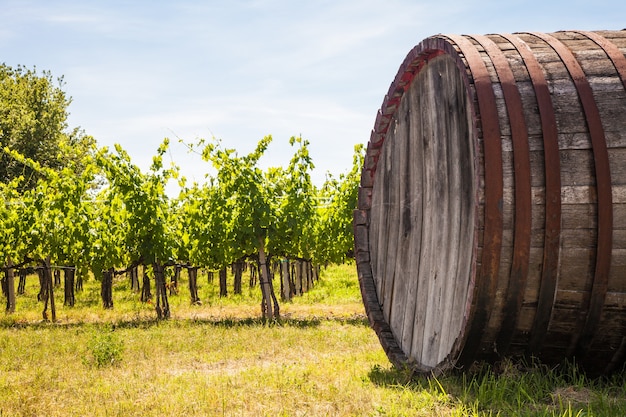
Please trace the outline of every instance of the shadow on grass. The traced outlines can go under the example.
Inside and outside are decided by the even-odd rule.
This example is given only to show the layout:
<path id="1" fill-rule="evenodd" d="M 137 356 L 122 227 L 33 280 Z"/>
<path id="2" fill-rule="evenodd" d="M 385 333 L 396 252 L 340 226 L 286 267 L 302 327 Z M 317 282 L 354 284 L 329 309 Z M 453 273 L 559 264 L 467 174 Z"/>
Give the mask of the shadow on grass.
<path id="1" fill-rule="evenodd" d="M 319 327 L 323 322 L 355 326 L 369 326 L 367 318 L 358 316 L 345 318 L 331 317 L 291 318 L 283 318 L 272 320 L 254 317 L 242 318 L 189 318 L 162 320 L 144 317 L 109 321 L 90 321 L 58 322 L 54 323 L 42 321 L 23 321 L 17 320 L 10 316 L 0 317 L 0 329 L 17 329 L 64 328 L 68 329 L 87 326 L 105 327 L 115 329 L 149 328 L 163 325 L 180 326 L 209 326 L 225 328 L 264 327 L 292 327 L 305 329 Z"/>
<path id="2" fill-rule="evenodd" d="M 505 360 L 495 364 L 482 363 L 470 370 L 463 371 L 457 370 L 438 377 L 414 373 L 409 369 L 399 369 L 395 367 L 385 369 L 378 365 L 373 366 L 368 375 L 369 379 L 374 385 L 389 389 L 417 392 L 427 391 L 430 395 L 459 404 L 465 415 L 502 416 L 506 415 L 527 416 L 543 416 L 570 417 L 587 415 L 608 416 L 626 415 L 626 371 L 622 370 L 608 377 L 598 378 L 587 377 L 575 364 L 564 362 L 558 366 L 548 367 L 535 362 Z"/>
<path id="3" fill-rule="evenodd" d="M 426 386 L 428 386 L 428 378 L 424 376 L 418 376 L 408 368 L 400 369 L 394 366 L 388 369 L 384 369 L 380 365 L 376 364 L 372 368 L 368 374 L 369 380 L 374 384 L 381 387 L 391 387 L 414 388 L 420 390 L 424 388 L 424 382 L 426 382 Z"/>

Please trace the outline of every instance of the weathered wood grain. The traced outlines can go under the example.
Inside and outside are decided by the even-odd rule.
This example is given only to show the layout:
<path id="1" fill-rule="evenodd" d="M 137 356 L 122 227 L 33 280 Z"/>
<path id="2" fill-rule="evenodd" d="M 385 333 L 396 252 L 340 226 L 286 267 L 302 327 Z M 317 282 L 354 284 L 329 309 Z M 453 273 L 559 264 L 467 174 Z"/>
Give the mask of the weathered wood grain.
<path id="1" fill-rule="evenodd" d="M 598 373 L 619 368 L 626 359 L 626 125 L 626 61 L 615 50 L 626 56 L 626 31 L 526 33 L 465 37 L 439 35 L 424 40 L 408 54 L 383 102 L 368 147 L 362 179 L 364 214 L 355 215 L 355 250 L 359 268 L 367 271 L 359 275 L 366 309 L 390 358 L 408 363 L 417 372 L 441 372 L 458 365 L 457 360 L 488 359 L 531 352 L 546 362 L 556 362 L 575 354 L 580 365 Z M 484 137 L 493 126 L 499 126 L 499 155 L 490 154 L 495 145 Z M 501 200 L 494 200 L 485 184 L 498 180 L 503 187 Z M 478 76 L 464 52 L 477 58 L 487 73 Z M 494 102 L 487 102 L 477 82 L 489 84 Z M 500 219 L 498 243 L 494 245 L 494 212 Z M 503 163 L 499 179 L 493 179 L 493 163 Z M 522 196 L 529 196 L 530 208 L 520 209 Z M 520 148 L 525 150 L 526 164 L 521 164 Z M 523 148 L 518 141 L 520 129 L 524 130 Z M 521 184 L 528 184 L 527 190 L 520 194 Z M 521 113 L 523 124 L 514 119 Z M 522 228 L 520 219 L 529 215 Z M 489 286 L 489 300 L 483 297 Z"/>

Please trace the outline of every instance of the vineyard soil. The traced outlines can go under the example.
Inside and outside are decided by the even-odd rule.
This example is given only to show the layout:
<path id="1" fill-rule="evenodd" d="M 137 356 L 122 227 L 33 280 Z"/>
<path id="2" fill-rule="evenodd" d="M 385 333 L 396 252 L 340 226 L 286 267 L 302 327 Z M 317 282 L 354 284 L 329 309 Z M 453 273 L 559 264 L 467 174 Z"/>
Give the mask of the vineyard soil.
<path id="1" fill-rule="evenodd" d="M 514 363 L 502 363 L 497 369 L 485 367 L 471 374 L 448 375 L 438 379 L 411 378 L 405 372 L 392 368 L 363 312 L 354 265 L 329 266 L 311 291 L 282 306 L 280 321 L 266 322 L 259 319 L 258 288 L 250 289 L 245 284 L 241 294 L 220 298 L 218 283 L 209 284 L 205 276 L 198 275 L 198 294 L 202 305 L 192 305 L 187 289 L 187 274 L 181 274 L 178 294 L 169 297 L 173 316 L 168 320 L 154 320 L 154 306 L 139 301 L 140 294 L 132 292 L 126 279 L 115 278 L 113 293 L 114 309 L 102 309 L 98 282 L 86 281 L 82 292 L 77 292 L 74 308 L 57 303 L 57 323 L 41 323 L 40 304 L 36 304 L 36 277 L 29 277 L 26 294 L 17 296 L 16 313 L 0 315 L 0 416 L 59 416 L 76 415 L 109 416 L 481 416 L 497 415 L 576 416 L 626 415 L 626 385 L 621 375 L 609 381 L 590 381 L 571 367 L 562 372 L 537 366 L 524 369 Z"/>

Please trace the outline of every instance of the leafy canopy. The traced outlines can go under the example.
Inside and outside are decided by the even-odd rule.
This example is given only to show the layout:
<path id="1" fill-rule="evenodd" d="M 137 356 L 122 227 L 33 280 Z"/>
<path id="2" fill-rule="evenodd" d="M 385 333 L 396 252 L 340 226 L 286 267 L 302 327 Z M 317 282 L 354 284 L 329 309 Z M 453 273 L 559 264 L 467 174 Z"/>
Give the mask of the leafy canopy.
<path id="1" fill-rule="evenodd" d="M 68 132 L 68 106 L 72 102 L 63 90 L 63 78 L 53 79 L 51 73 L 45 71 L 39 74 L 36 69 L 30 69 L 20 66 L 14 68 L 0 63 L 0 148 L 7 147 L 47 168 L 58 170 L 72 165 L 75 170 L 81 170 L 85 167 L 79 163 L 84 154 L 91 151 L 95 141 L 78 128 Z M 35 187 L 36 181 L 42 174 L 29 165 L 25 164 L 5 153 L 0 153 L 0 182 L 6 183 L 20 176 L 25 178 L 19 185 L 21 190 Z"/>

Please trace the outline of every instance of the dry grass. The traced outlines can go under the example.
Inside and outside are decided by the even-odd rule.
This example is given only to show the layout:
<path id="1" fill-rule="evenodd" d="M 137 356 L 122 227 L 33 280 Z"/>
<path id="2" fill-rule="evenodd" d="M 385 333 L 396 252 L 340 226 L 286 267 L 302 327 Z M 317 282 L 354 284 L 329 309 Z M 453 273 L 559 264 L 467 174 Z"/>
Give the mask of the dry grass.
<path id="1" fill-rule="evenodd" d="M 493 370 L 485 367 L 475 374 L 448 375 L 438 379 L 410 379 L 408 374 L 391 366 L 364 315 L 353 265 L 330 268 L 312 292 L 282 305 L 282 320 L 270 323 L 259 319 L 258 293 L 253 290 L 223 299 L 215 296 L 215 288 L 205 282 L 201 288 L 203 306 L 191 306 L 184 291 L 171 298 L 172 320 L 156 322 L 153 307 L 139 302 L 122 279 L 115 284 L 115 310 L 103 310 L 99 305 L 98 285 L 87 283 L 74 308 L 59 306 L 57 323 L 41 323 L 40 305 L 33 301 L 36 290 L 33 279 L 26 295 L 19 298 L 18 311 L 12 315 L 0 315 L 0 416 L 405 416 L 603 416 L 626 415 L 626 383 L 621 375 L 610 381 L 589 381 L 573 369 L 560 372 L 540 368 L 522 369 L 510 363 Z"/>

